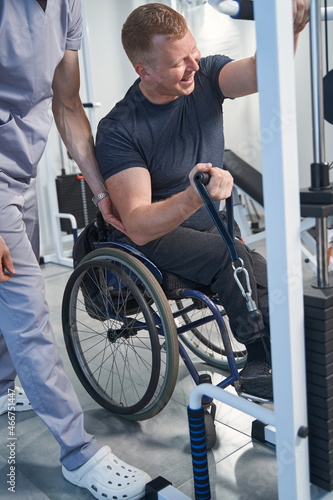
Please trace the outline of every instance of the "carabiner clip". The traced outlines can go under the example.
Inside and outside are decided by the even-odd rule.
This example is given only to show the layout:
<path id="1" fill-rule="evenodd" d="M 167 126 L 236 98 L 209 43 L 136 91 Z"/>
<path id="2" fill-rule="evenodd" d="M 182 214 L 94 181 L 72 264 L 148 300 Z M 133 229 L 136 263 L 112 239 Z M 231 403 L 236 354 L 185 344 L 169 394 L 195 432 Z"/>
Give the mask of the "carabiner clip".
<path id="1" fill-rule="evenodd" d="M 251 312 L 257 309 L 256 305 L 252 298 L 252 291 L 248 272 L 244 266 L 244 262 L 240 257 L 239 260 L 241 264 L 241 266 L 237 268 L 235 266 L 233 261 L 232 263 L 232 267 L 234 271 L 234 278 L 242 294 L 246 301 L 247 310 Z M 243 272 L 245 276 L 247 290 L 249 291 L 245 292 L 244 288 L 240 281 L 238 277 L 239 272 L 240 273 Z"/>

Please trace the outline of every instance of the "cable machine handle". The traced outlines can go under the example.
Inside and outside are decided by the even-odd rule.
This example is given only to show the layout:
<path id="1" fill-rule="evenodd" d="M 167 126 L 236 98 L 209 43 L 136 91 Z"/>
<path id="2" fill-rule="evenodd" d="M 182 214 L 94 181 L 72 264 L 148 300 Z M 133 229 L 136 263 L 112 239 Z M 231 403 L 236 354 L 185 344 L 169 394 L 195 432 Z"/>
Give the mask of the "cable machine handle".
<path id="1" fill-rule="evenodd" d="M 254 20 L 253 5 L 253 0 L 208 0 L 208 3 L 219 12 L 228 15 L 233 18 L 237 19 L 248 20 Z"/>
<path id="2" fill-rule="evenodd" d="M 226 244 L 231 260 L 232 267 L 234 272 L 234 278 L 242 294 L 245 299 L 247 308 L 249 312 L 248 315 L 249 322 L 257 324 L 261 330 L 263 328 L 262 315 L 252 298 L 252 291 L 248 271 L 245 269 L 243 260 L 239 258 L 235 244 L 233 209 L 232 196 L 226 199 L 226 210 L 227 226 L 226 228 L 208 192 L 205 187 L 209 182 L 210 178 L 210 174 L 206 172 L 197 172 L 194 176 L 194 182 L 217 228 Z M 244 273 L 246 283 L 247 293 L 238 277 L 240 273 Z"/>
<path id="3" fill-rule="evenodd" d="M 197 185 L 198 182 L 200 182 L 205 186 L 209 183 L 210 179 L 210 174 L 206 172 L 197 172 L 194 176 L 194 181 Z"/>
<path id="4" fill-rule="evenodd" d="M 194 182 L 203 201 L 226 244 L 231 258 L 231 262 L 238 261 L 238 256 L 234 241 L 234 226 L 233 209 L 232 196 L 226 199 L 226 206 L 227 228 L 224 224 L 220 217 L 219 213 L 214 204 L 205 186 L 210 182 L 210 174 L 206 172 L 197 172 L 193 178 Z"/>

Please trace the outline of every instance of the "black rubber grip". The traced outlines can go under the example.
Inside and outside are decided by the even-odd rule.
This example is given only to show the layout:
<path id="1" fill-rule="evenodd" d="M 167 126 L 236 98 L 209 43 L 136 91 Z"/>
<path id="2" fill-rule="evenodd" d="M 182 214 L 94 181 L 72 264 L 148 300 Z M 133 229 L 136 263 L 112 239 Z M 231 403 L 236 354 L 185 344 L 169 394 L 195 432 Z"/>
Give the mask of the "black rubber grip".
<path id="1" fill-rule="evenodd" d="M 230 16 L 236 19 L 249 20 L 254 20 L 253 4 L 253 0 L 236 0 L 239 4 L 239 11 L 237 15 L 234 16 Z"/>
<path id="2" fill-rule="evenodd" d="M 325 76 L 323 80 L 324 105 L 324 116 L 325 120 L 332 124 L 333 124 L 333 70 L 330 70 Z"/>
<path id="3" fill-rule="evenodd" d="M 197 172 L 194 176 L 194 181 L 196 182 L 200 182 L 204 185 L 206 185 L 209 183 L 210 179 L 210 174 L 205 172 Z"/>

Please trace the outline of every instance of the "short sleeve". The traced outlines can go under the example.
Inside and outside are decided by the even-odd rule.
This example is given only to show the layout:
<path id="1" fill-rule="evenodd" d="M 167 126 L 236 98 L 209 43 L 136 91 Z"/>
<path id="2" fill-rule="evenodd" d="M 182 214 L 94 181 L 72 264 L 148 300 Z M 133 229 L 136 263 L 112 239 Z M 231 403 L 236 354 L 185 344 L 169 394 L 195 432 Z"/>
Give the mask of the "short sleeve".
<path id="1" fill-rule="evenodd" d="M 78 50 L 81 48 L 82 34 L 82 21 L 83 23 L 82 14 L 82 7 L 81 0 L 68 0 L 68 26 L 66 44 L 66 50 Z"/>
<path id="2" fill-rule="evenodd" d="M 133 141 L 133 137 L 119 121 L 107 118 L 103 118 L 99 124 L 96 139 L 96 156 L 99 167 L 104 180 L 117 173 L 132 167 L 138 167 L 147 168 L 147 164 L 138 148 Z"/>
<path id="3" fill-rule="evenodd" d="M 219 75 L 223 67 L 227 64 L 233 60 L 224 55 L 212 55 L 214 56 L 209 56 L 201 59 L 199 64 L 203 75 L 205 75 L 209 78 L 213 85 L 215 91 L 224 101 L 225 97 L 220 90 L 219 83 Z"/>

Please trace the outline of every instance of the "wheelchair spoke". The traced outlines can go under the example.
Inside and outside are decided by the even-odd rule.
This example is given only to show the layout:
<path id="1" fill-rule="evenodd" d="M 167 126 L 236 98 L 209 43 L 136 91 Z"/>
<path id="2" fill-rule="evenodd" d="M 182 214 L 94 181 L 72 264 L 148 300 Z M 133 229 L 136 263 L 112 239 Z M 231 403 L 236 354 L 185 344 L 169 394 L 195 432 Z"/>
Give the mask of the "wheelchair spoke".
<path id="1" fill-rule="evenodd" d="M 213 317 L 208 306 L 198 298 L 194 299 L 184 299 L 175 301 L 174 314 L 177 325 L 177 331 L 185 345 L 201 359 L 211 366 L 222 369 L 228 369 L 229 365 L 225 347 L 222 340 L 221 327 Z M 220 310 L 221 316 L 224 320 L 224 324 L 228 331 L 232 351 L 238 366 L 241 367 L 246 362 L 246 350 L 244 346 L 236 341 L 230 329 L 228 319 L 224 313 L 223 309 L 215 300 L 215 303 Z"/>
<path id="2" fill-rule="evenodd" d="M 175 330 L 174 324 L 168 303 L 169 313 L 163 312 L 153 297 L 147 285 L 160 288 L 155 279 L 141 263 L 123 262 L 123 252 L 117 250 L 102 259 L 87 259 L 73 273 L 66 287 L 63 303 L 63 324 L 66 347 L 73 366 L 81 382 L 93 398 L 104 407 L 127 418 L 136 419 L 149 418 L 153 413 L 157 413 L 166 403 L 172 392 L 176 379 L 175 358 L 178 364 L 178 354 L 175 348 L 176 334 L 171 343 L 168 339 L 166 350 L 160 348 L 166 339 L 157 333 L 168 329 L 168 333 Z M 165 317 L 171 318 L 167 327 Z M 159 318 L 159 327 L 155 323 L 155 318 Z M 172 366 L 172 377 L 168 377 Z M 172 363 L 167 359 L 172 355 Z M 159 398 L 166 400 L 160 404 Z"/>

